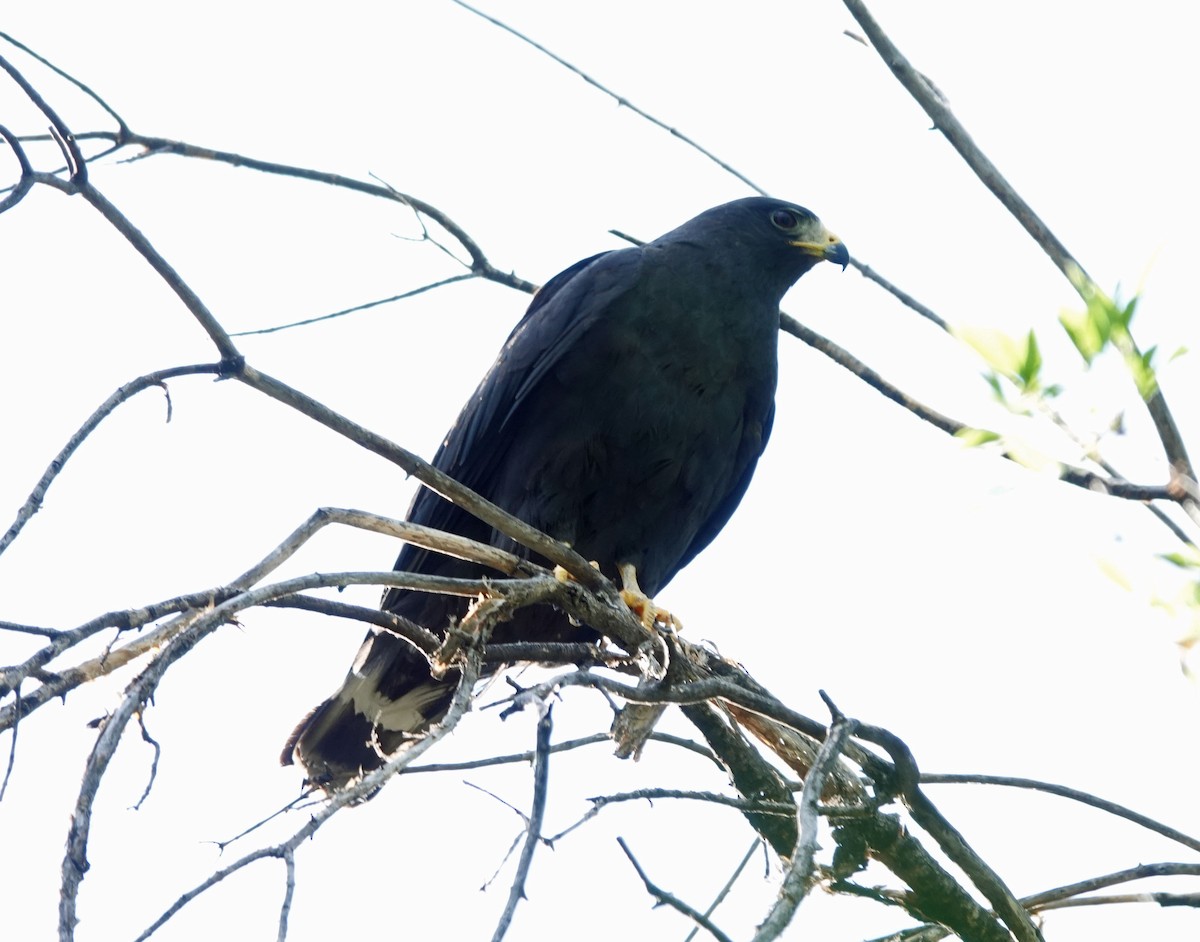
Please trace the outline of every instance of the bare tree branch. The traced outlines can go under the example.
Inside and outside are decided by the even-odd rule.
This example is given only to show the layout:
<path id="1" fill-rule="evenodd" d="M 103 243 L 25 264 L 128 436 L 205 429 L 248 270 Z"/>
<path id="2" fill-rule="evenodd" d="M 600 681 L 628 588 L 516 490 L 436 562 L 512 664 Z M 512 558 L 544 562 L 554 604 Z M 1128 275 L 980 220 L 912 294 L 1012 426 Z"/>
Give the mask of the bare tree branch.
<path id="1" fill-rule="evenodd" d="M 538 723 L 533 775 L 534 787 L 531 811 L 527 819 L 525 840 L 507 901 L 492 937 L 492 942 L 502 942 L 520 901 L 526 898 L 525 885 L 537 844 L 543 840 L 541 832 L 544 819 L 548 788 L 550 741 L 553 726 L 552 719 L 552 704 L 544 703 L 540 705 L 541 715 Z"/>
<path id="2" fill-rule="evenodd" d="M 285 891 L 279 914 L 279 924 L 277 936 L 277 942 L 285 942 L 287 934 L 288 920 L 295 890 L 295 856 L 293 848 L 286 848 L 282 855 L 285 865 Z"/>
<path id="3" fill-rule="evenodd" d="M 937 842 L 939 846 L 953 862 L 963 869 L 1019 942 L 1044 942 L 1040 931 L 999 875 L 976 852 L 924 794 L 920 788 L 920 774 L 913 756 L 907 745 L 892 733 L 877 727 L 860 725 L 858 736 L 883 747 L 892 759 L 896 769 L 899 791 L 914 818 Z"/>
<path id="4" fill-rule="evenodd" d="M 1166 876 L 1200 876 L 1200 863 L 1157 863 L 1141 865 L 1091 878 L 1051 890 L 1025 897 L 1021 902 L 1032 911 L 1044 909 L 1069 898 L 1100 889 L 1147 878 Z"/>
<path id="5" fill-rule="evenodd" d="M 18 512 L 15 521 L 0 540 L 0 554 L 4 551 L 19 534 L 25 525 L 40 509 L 50 486 L 74 453 L 104 419 L 120 405 L 138 393 L 153 386 L 166 389 L 166 381 L 174 377 L 202 374 L 220 374 L 223 365 L 216 363 L 173 367 L 143 375 L 121 386 L 95 410 L 53 459 Z"/>
<path id="6" fill-rule="evenodd" d="M 0 56 L 0 68 L 6 72 L 30 100 L 50 122 L 51 133 L 67 157 L 71 176 L 71 182 L 75 185 L 84 187 L 87 183 L 87 166 L 79 153 L 72 134 L 60 117 L 41 95 L 5 57 Z M 17 189 L 24 185 L 26 177 L 24 171 Z"/>
<path id="7" fill-rule="evenodd" d="M 629 848 L 623 837 L 618 837 L 617 842 L 642 881 L 648 893 L 660 903 L 668 905 L 685 915 L 708 932 L 720 942 L 732 942 L 731 938 L 723 932 L 706 916 L 655 884 L 648 876 Z"/>
<path id="8" fill-rule="evenodd" d="M 385 298 L 356 305 L 326 314 L 264 328 L 234 332 L 229 336 L 236 337 L 263 335 L 331 320 L 386 304 L 408 299 L 438 288 L 477 277 L 474 273 L 470 272 L 438 280 L 411 290 Z"/>
<path id="9" fill-rule="evenodd" d="M 420 738 L 354 785 L 338 792 L 310 817 L 308 822 L 283 843 L 253 851 L 214 874 L 181 896 L 151 925 L 134 942 L 144 942 L 189 902 L 213 886 L 257 860 L 274 857 L 285 859 L 306 842 L 332 817 L 341 810 L 362 800 L 451 732 L 470 708 L 472 690 L 480 675 L 478 657 L 467 655 L 453 700 L 443 720 L 432 727 Z M 281 910 L 281 930 L 287 913 Z"/>
<path id="10" fill-rule="evenodd" d="M 0 215 L 15 206 L 30 192 L 36 180 L 33 169 L 19 140 L 4 126 L 0 124 L 0 139 L 11 147 L 20 169 L 20 176 L 18 182 L 0 202 Z"/>
<path id="11" fill-rule="evenodd" d="M 767 195 L 765 191 L 743 174 L 700 145 L 687 135 L 639 108 L 626 98 L 614 92 L 594 78 L 545 47 L 502 21 L 489 15 L 461 0 L 451 1 L 514 36 L 565 68 L 602 93 L 615 100 L 619 106 L 627 108 L 643 119 L 665 131 L 727 172 L 761 195 Z"/>
<path id="12" fill-rule="evenodd" d="M 761 847 L 766 848 L 761 840 L 756 839 L 750 846 L 724 886 L 720 890 L 712 902 L 702 915 L 706 918 L 710 918 L 715 910 L 724 900 L 757 850 Z M 699 926 L 693 928 L 685 938 L 683 942 L 691 942 L 699 930 Z"/>
<path id="13" fill-rule="evenodd" d="M 1086 804 L 1130 821 L 1199 852 L 1200 840 L 1124 806 L 1079 790 L 1056 784 L 1025 778 L 1005 776 L 973 774 L 937 774 L 921 773 L 920 778 L 921 784 L 984 784 L 1036 790 Z"/>
<path id="14" fill-rule="evenodd" d="M 432 764 L 412 767 L 406 770 L 406 774 L 415 774 L 421 772 L 438 772 L 467 770 L 496 765 L 532 762 L 536 753 L 532 751 L 524 752 L 461 762 Z M 711 752 L 691 740 L 659 732 L 655 732 L 650 735 L 650 740 L 683 748 L 711 761 L 716 762 Z M 610 742 L 610 737 L 604 733 L 597 733 L 588 736 L 555 744 L 550 747 L 550 753 L 573 750 L 584 746 Z"/>
<path id="15" fill-rule="evenodd" d="M 775 904 L 758 928 L 752 942 L 768 942 L 778 938 L 791 922 L 800 903 L 809 891 L 815 871 L 815 854 L 817 849 L 818 805 L 824 786 L 824 780 L 834 766 L 846 743 L 857 727 L 857 721 L 847 719 L 836 711 L 832 723 L 815 761 L 806 778 L 799 804 L 800 837 L 790 865 L 787 869 Z"/>

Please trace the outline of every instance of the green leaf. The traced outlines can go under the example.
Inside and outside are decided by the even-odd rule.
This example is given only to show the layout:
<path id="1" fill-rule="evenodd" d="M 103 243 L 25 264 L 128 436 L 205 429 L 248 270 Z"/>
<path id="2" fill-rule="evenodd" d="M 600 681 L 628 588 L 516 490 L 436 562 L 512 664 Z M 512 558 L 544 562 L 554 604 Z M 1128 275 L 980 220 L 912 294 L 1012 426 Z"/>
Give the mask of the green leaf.
<path id="1" fill-rule="evenodd" d="M 1103 574 L 1114 583 L 1121 588 L 1130 592 L 1133 590 L 1133 585 L 1130 579 L 1122 568 L 1117 565 L 1113 560 L 1107 558 L 1101 557 L 1096 559 L 1097 564 Z"/>
<path id="2" fill-rule="evenodd" d="M 1036 391 L 1038 378 L 1043 362 L 1034 331 L 1030 329 L 1026 341 L 1024 355 L 1017 369 L 1017 375 L 1021 381 L 1023 390 L 1027 392 Z"/>
<path id="3" fill-rule="evenodd" d="M 970 427 L 964 427 L 955 432 L 955 436 L 968 447 L 978 447 L 990 442 L 999 441 L 1002 437 L 997 433 L 985 429 Z"/>
<path id="4" fill-rule="evenodd" d="M 1134 295 L 1126 306 L 1122 308 L 1118 307 L 1116 303 L 1111 302 L 1114 313 L 1114 323 L 1118 324 L 1128 332 L 1139 301 L 1139 295 Z"/>
<path id="5" fill-rule="evenodd" d="M 986 373 L 982 374 L 983 378 L 992 390 L 995 397 L 999 402 L 1006 403 L 1006 397 L 1004 389 L 999 377 L 995 371 L 989 371 Z"/>
<path id="6" fill-rule="evenodd" d="M 1163 554 L 1158 554 L 1160 558 L 1182 569 L 1200 569 L 1200 550 L 1194 547 L 1187 547 L 1181 551 Z"/>
<path id="7" fill-rule="evenodd" d="M 1089 367 L 1097 355 L 1113 340 L 1128 339 L 1128 329 L 1136 311 L 1139 299 L 1136 295 L 1125 305 L 1113 300 L 1085 279 L 1077 287 L 1087 306 L 1083 311 L 1067 309 L 1060 312 L 1059 321 Z"/>
<path id="8" fill-rule="evenodd" d="M 1086 311 L 1064 309 L 1060 312 L 1059 320 L 1074 345 L 1089 367 L 1107 342 L 1108 334 L 1102 334 Z"/>
<path id="9" fill-rule="evenodd" d="M 1062 468 L 1060 463 L 1028 442 L 1017 438 L 1010 437 L 1005 440 L 1006 451 L 1005 455 L 1022 466 L 1039 473 L 1053 471 L 1061 476 Z"/>
<path id="10" fill-rule="evenodd" d="M 1167 361 L 1169 363 L 1173 362 L 1177 359 L 1185 355 L 1189 352 L 1187 346 L 1180 346 L 1170 356 Z"/>
<path id="11" fill-rule="evenodd" d="M 1139 355 L 1136 351 L 1129 354 L 1126 358 L 1126 362 L 1140 394 L 1144 400 L 1148 400 L 1158 392 L 1158 386 L 1156 373 L 1153 362 L 1158 346 L 1154 346 Z"/>
<path id="12" fill-rule="evenodd" d="M 963 326 L 953 328 L 954 335 L 977 351 L 994 370 L 1009 378 L 1018 377 L 1020 368 L 1027 358 L 1027 350 L 1025 346 L 998 329 L 982 327 Z"/>

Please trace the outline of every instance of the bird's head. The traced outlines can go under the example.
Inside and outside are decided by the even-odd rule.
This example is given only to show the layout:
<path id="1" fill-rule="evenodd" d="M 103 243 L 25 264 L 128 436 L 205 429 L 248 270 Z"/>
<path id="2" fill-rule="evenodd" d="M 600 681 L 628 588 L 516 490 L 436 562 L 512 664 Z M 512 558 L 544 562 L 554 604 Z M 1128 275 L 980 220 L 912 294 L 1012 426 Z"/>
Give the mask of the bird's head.
<path id="1" fill-rule="evenodd" d="M 848 266 L 850 258 L 847 249 L 838 237 L 827 229 L 813 213 L 800 207 L 781 204 L 771 211 L 769 217 L 771 223 L 786 239 L 789 246 L 808 256 L 840 265 L 843 270 Z"/>
<path id="2" fill-rule="evenodd" d="M 814 213 L 799 205 L 768 197 L 750 197 L 721 205 L 706 211 L 657 241 L 686 243 L 712 251 L 743 273 L 756 270 L 765 275 L 771 283 L 778 282 L 780 295 L 804 273 L 821 261 L 831 261 L 845 269 L 850 259 L 849 252 L 839 238 L 827 229 Z"/>

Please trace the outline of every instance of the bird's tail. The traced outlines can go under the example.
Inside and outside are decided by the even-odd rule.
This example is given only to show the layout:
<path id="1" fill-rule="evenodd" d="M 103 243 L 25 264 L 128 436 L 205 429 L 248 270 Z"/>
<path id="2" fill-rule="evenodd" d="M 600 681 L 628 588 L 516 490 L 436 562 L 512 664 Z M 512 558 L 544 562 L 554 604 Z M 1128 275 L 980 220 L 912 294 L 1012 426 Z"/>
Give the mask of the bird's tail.
<path id="1" fill-rule="evenodd" d="M 340 690 L 312 710 L 294 729 L 280 757 L 283 765 L 298 764 L 304 769 L 308 782 L 331 794 L 381 765 L 415 735 L 421 733 L 446 713 L 458 680 L 452 672 L 444 681 L 431 678 L 427 661 L 412 645 L 388 632 L 372 632 L 365 641 Z"/>

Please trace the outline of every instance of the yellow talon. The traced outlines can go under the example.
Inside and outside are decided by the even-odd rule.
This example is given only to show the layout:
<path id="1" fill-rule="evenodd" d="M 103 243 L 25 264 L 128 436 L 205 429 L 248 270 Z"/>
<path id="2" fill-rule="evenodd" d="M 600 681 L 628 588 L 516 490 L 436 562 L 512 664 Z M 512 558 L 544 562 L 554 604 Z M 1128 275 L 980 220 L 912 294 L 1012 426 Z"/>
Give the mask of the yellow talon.
<path id="1" fill-rule="evenodd" d="M 621 598 L 639 619 L 644 628 L 652 629 L 657 625 L 668 631 L 677 632 L 682 630 L 682 623 L 669 611 L 656 605 L 641 589 L 637 581 L 636 569 L 632 564 L 625 563 L 617 565 L 622 583 Z"/>
<path id="2" fill-rule="evenodd" d="M 575 581 L 570 572 L 561 565 L 556 565 L 553 570 L 553 574 L 556 579 L 561 582 Z M 600 570 L 600 564 L 595 560 L 588 562 L 593 569 Z"/>

